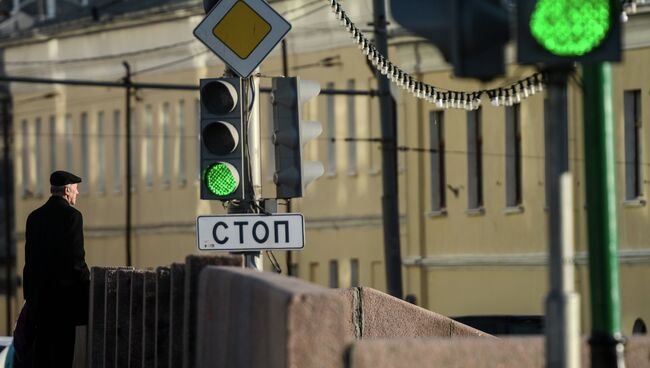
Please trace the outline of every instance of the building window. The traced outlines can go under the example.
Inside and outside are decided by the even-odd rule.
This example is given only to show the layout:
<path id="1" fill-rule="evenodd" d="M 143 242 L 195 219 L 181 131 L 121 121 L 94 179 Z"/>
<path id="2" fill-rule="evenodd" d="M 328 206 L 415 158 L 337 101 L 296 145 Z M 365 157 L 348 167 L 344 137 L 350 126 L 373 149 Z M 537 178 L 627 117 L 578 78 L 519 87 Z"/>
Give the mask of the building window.
<path id="1" fill-rule="evenodd" d="M 642 189 L 641 160 L 642 156 L 641 147 L 641 129 L 642 125 L 641 114 L 641 95 L 640 90 L 624 91 L 624 118 L 625 140 L 625 200 L 633 200 L 642 196 Z"/>
<path id="2" fill-rule="evenodd" d="M 88 155 L 89 151 L 88 140 L 88 115 L 86 112 L 82 112 L 80 119 L 80 127 L 81 151 L 80 155 L 81 163 L 81 177 L 86 180 L 89 176 L 89 159 Z M 88 184 L 79 186 L 81 193 L 88 193 Z"/>
<path id="3" fill-rule="evenodd" d="M 356 128 L 357 124 L 356 115 L 356 96 L 350 94 L 347 98 L 347 114 L 348 136 L 351 140 L 347 142 L 348 162 L 348 175 L 357 175 L 357 143 L 354 139 L 358 138 Z M 350 79 L 347 83 L 347 90 L 355 90 L 355 79 Z"/>
<path id="4" fill-rule="evenodd" d="M 309 265 L 309 281 L 313 283 L 317 283 L 318 279 L 319 269 L 319 263 L 315 262 L 310 262 Z"/>
<path id="5" fill-rule="evenodd" d="M 200 101 L 197 97 L 195 100 L 195 108 L 194 106 L 195 114 L 195 121 L 196 121 L 195 125 L 197 128 L 195 138 L 195 149 L 196 155 L 195 153 L 196 163 L 196 181 L 198 184 L 201 180 L 202 173 L 201 162 L 200 158 L 201 154 L 200 128 L 201 124 L 200 118 L 201 114 L 201 108 Z"/>
<path id="6" fill-rule="evenodd" d="M 477 110 L 467 112 L 467 129 L 468 185 L 468 210 L 474 210 L 481 209 L 483 205 L 482 170 L 482 143 L 481 120 L 481 108 Z"/>
<path id="7" fill-rule="evenodd" d="M 359 285 L 359 260 L 357 259 L 351 259 L 350 262 L 350 287 L 358 287 Z"/>
<path id="8" fill-rule="evenodd" d="M 506 207 L 516 207 L 522 205 L 522 185 L 521 134 L 520 105 L 518 104 L 506 107 L 506 163 Z"/>
<path id="9" fill-rule="evenodd" d="M 43 180 L 42 149 L 42 125 L 41 118 L 36 118 L 35 123 L 35 140 L 36 138 L 35 147 L 35 196 L 43 196 L 43 188 L 44 184 Z"/>
<path id="10" fill-rule="evenodd" d="M 143 142 L 144 148 L 144 158 L 143 164 L 145 167 L 145 184 L 148 189 L 151 189 L 153 186 L 153 165 L 154 161 L 153 142 L 153 114 L 151 105 L 146 105 L 144 112 L 144 122 L 145 134 Z"/>
<path id="11" fill-rule="evenodd" d="M 170 154 L 171 152 L 171 142 L 170 119 L 170 103 L 164 102 L 162 108 L 162 170 L 163 184 L 165 187 L 169 187 L 171 183 L 171 167 L 172 163 Z"/>
<path id="12" fill-rule="evenodd" d="M 121 146 L 121 114 L 119 110 L 113 110 L 113 159 L 114 171 L 113 175 L 114 185 L 114 190 L 117 194 L 122 191 L 122 184 L 124 179 L 122 169 Z"/>
<path id="13" fill-rule="evenodd" d="M 22 146 L 22 192 L 24 197 L 30 197 L 33 193 L 28 189 L 31 181 L 30 172 L 30 152 L 29 145 L 28 124 L 28 120 L 23 120 L 21 124 Z"/>
<path id="14" fill-rule="evenodd" d="M 97 190 L 100 194 L 104 194 L 106 190 L 105 181 L 106 159 L 105 148 L 104 111 L 99 111 L 97 117 L 97 127 L 96 125 L 97 133 L 97 166 L 96 164 L 97 172 Z"/>
<path id="15" fill-rule="evenodd" d="M 49 142 L 49 153 L 50 169 L 50 173 L 57 170 L 57 154 L 56 133 L 57 135 L 56 128 L 56 116 L 50 116 L 49 121 L 49 136 L 48 134 Z"/>
<path id="16" fill-rule="evenodd" d="M 430 147 L 432 152 L 430 156 L 431 180 L 431 209 L 433 213 L 443 211 L 446 207 L 446 188 L 445 165 L 445 151 L 444 128 L 444 111 L 431 111 L 429 116 L 430 124 Z"/>
<path id="17" fill-rule="evenodd" d="M 136 151 L 138 147 L 136 144 L 136 140 L 140 140 L 136 138 L 137 129 L 136 125 L 137 121 L 136 118 L 135 109 L 131 107 L 130 112 L 129 122 L 130 148 L 131 153 L 130 164 L 130 169 L 127 175 L 131 177 L 131 187 L 130 189 L 131 193 L 137 192 L 136 191 L 137 186 L 136 181 L 137 176 L 133 173 L 138 173 L 137 164 L 139 155 Z"/>
<path id="18" fill-rule="evenodd" d="M 178 130 L 177 149 L 178 151 L 176 157 L 177 157 L 178 175 L 178 185 L 182 186 L 186 185 L 187 180 L 186 165 L 186 132 L 185 127 L 186 123 L 185 118 L 185 102 L 182 98 L 178 103 L 177 118 Z"/>
<path id="19" fill-rule="evenodd" d="M 327 174 L 331 176 L 336 174 L 336 143 L 335 141 L 336 135 L 335 96 L 330 94 L 326 96 L 327 129 L 327 137 L 328 141 L 327 148 L 328 157 L 327 168 Z M 326 86 L 327 89 L 333 89 L 335 84 L 330 82 Z"/>
<path id="20" fill-rule="evenodd" d="M 73 136 L 72 115 L 70 114 L 66 114 L 65 121 L 65 140 L 66 150 L 65 148 L 66 156 L 66 170 L 70 172 L 74 171 L 73 168 Z"/>
<path id="21" fill-rule="evenodd" d="M 338 265 L 338 261 L 336 260 L 330 260 L 329 263 L 329 287 L 334 288 L 338 288 L 339 286 L 339 278 Z"/>
<path id="22" fill-rule="evenodd" d="M 551 127 L 551 123 L 550 119 L 552 115 L 551 107 L 549 98 L 547 96 L 544 100 L 544 145 L 545 149 L 544 160 L 545 193 L 545 208 L 549 208 L 549 202 L 551 194 L 550 191 L 550 185 L 552 180 L 551 165 L 550 155 L 552 150 L 550 143 L 551 132 L 550 127 Z"/>
<path id="23" fill-rule="evenodd" d="M 634 323 L 633 325 L 632 334 L 635 335 L 647 335 L 647 327 L 645 323 L 641 318 L 637 318 Z"/>

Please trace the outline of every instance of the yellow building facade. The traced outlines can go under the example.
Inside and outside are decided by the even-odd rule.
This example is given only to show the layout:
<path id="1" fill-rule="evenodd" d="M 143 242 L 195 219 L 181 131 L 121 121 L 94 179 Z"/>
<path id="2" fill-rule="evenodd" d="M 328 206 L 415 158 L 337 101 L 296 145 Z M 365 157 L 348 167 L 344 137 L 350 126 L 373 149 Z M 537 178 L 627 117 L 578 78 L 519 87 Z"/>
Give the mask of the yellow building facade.
<path id="1" fill-rule="evenodd" d="M 398 119 L 398 145 L 413 148 L 439 148 L 443 155 L 406 150 L 398 153 L 401 246 L 404 292 L 415 295 L 420 306 L 448 315 L 543 314 L 544 298 L 548 290 L 547 247 L 544 92 L 528 98 L 515 110 L 491 106 L 485 97 L 479 114 L 456 109 L 444 110 L 395 89 Z M 17 251 L 17 275 L 21 276 L 24 259 L 24 226 L 27 215 L 47 199 L 49 172 L 58 169 L 71 170 L 84 178 L 78 205 L 85 219 L 86 257 L 89 265 L 126 265 L 125 90 L 118 88 L 13 83 L 12 87 Z M 370 96 L 321 95 L 302 109 L 306 119 L 321 121 L 323 134 L 305 147 L 306 158 L 323 161 L 326 175 L 308 186 L 305 198 L 292 201 L 292 211 L 306 215 L 306 249 L 291 254 L 296 276 L 325 286 L 340 287 L 362 285 L 385 290 L 381 205 L 381 146 L 363 139 L 380 137 L 378 99 Z M 203 17 L 202 8 L 192 7 L 129 14 L 109 20 L 40 29 L 38 33 L 2 40 L 7 75 L 63 79 L 118 81 L 126 75 L 122 60 L 130 62 L 135 82 L 197 85 L 200 78 L 220 76 L 225 66 L 192 37 L 192 30 Z M 141 89 L 132 97 L 133 147 L 133 219 L 132 258 L 134 267 L 145 268 L 183 261 L 185 255 L 198 253 L 195 237 L 195 217 L 226 212 L 219 202 L 199 200 L 197 91 Z M 630 334 L 635 320 L 650 321 L 650 245 L 647 222 L 650 212 L 643 195 L 648 191 L 649 133 L 642 123 L 636 130 L 640 162 L 635 178 L 640 182 L 632 199 L 626 191 L 625 106 L 637 106 L 639 123 L 648 120 L 650 82 L 650 32 L 643 25 L 650 15 L 640 12 L 627 23 L 625 62 L 614 66 L 619 230 L 623 333 Z M 320 81 L 323 90 L 375 90 L 375 79 L 362 54 L 326 7 L 296 0 L 271 2 L 294 26 L 287 39 L 289 74 Z M 438 53 L 425 43 L 392 29 L 390 59 L 424 82 L 447 89 L 476 90 L 509 84 L 534 73 L 533 69 L 510 64 L 507 76 L 486 85 L 454 78 Z M 570 87 L 569 115 L 570 168 L 574 175 L 576 268 L 576 288 L 582 298 L 582 330 L 590 328 L 586 245 L 581 90 L 574 80 Z M 262 194 L 272 193 L 269 94 L 260 94 L 262 131 Z M 476 141 L 480 143 L 480 175 L 476 180 L 482 192 L 480 202 L 469 204 L 468 155 L 468 131 L 474 119 L 479 119 Z M 271 86 L 269 76 L 281 75 L 284 66 L 277 50 L 261 65 L 261 87 Z M 349 15 L 359 25 L 372 20 L 370 0 L 346 4 Z M 508 176 L 508 147 L 517 147 L 516 176 Z M 276 252 L 286 273 L 286 252 Z M 12 310 L 20 306 L 22 295 L 20 289 Z M 512 125 L 505 124 L 510 113 Z"/>

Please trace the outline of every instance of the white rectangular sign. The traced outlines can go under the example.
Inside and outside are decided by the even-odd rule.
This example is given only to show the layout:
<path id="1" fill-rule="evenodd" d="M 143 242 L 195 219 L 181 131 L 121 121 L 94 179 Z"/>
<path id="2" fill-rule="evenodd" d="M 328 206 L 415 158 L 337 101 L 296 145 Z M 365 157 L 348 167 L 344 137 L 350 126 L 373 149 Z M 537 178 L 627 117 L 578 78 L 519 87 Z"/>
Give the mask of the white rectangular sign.
<path id="1" fill-rule="evenodd" d="M 256 214 L 244 215 L 223 215 L 201 216 L 197 217 L 197 238 L 199 250 L 253 251 L 258 250 L 287 250 L 302 249 L 304 245 L 304 219 L 302 214 L 293 213 L 291 214 L 283 214 L 261 215 Z"/>

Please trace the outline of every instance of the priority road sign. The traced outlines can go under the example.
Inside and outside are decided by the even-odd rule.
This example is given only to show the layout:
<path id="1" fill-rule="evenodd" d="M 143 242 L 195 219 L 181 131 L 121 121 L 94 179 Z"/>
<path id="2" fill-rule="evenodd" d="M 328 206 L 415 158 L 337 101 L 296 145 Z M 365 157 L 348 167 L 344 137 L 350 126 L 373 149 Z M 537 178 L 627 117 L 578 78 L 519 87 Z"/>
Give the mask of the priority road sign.
<path id="1" fill-rule="evenodd" d="M 262 250 L 295 250 L 304 248 L 304 219 L 302 214 L 296 213 L 282 214 L 260 215 L 255 214 L 245 215 L 223 215 L 201 216 L 197 217 L 197 238 L 199 250 L 251 251 Z"/>
<path id="2" fill-rule="evenodd" d="M 291 25 L 264 0 L 220 0 L 194 30 L 194 35 L 220 58 L 241 77 L 248 77 L 291 29 Z"/>

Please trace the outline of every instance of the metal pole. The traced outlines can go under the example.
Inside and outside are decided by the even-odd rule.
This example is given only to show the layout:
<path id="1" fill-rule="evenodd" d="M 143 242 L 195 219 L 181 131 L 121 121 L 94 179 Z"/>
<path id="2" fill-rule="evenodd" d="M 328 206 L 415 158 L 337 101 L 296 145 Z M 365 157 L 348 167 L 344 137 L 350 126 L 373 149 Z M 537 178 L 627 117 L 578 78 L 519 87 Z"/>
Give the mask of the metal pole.
<path id="1" fill-rule="evenodd" d="M 249 129 L 255 130 L 259 130 L 259 120 L 250 114 L 251 111 L 258 111 L 250 106 L 249 85 L 250 78 L 240 78 L 241 102 L 242 130 L 242 141 L 239 143 L 245 145 L 245 163 L 244 167 L 251 167 L 250 173 L 245 169 L 243 175 L 243 183 L 252 185 L 244 187 L 244 200 L 237 202 L 231 202 L 228 206 L 228 214 L 251 213 L 255 197 L 254 182 L 260 180 L 261 175 L 254 172 L 260 169 L 259 165 L 253 165 L 251 145 L 260 147 L 251 141 L 251 137 L 255 137 L 259 138 L 259 132 L 250 134 Z M 237 253 L 244 255 L 244 267 L 262 270 L 262 266 L 261 252 L 257 251 L 255 252 L 247 252 Z M 233 72 L 227 67 L 224 75 L 233 75 Z M 256 94 L 254 103 L 259 104 L 259 99 Z M 258 155 L 260 150 L 257 150 Z"/>
<path id="2" fill-rule="evenodd" d="M 281 44 L 282 60 L 283 74 L 286 78 L 289 76 L 288 57 L 287 43 L 286 38 L 282 40 Z M 287 276 L 293 276 L 292 268 L 293 258 L 293 254 L 290 250 L 286 252 L 286 258 Z M 287 199 L 286 213 L 290 213 L 292 211 L 291 204 L 291 199 Z"/>
<path id="3" fill-rule="evenodd" d="M 11 205 L 13 196 L 11 188 L 12 182 L 10 159 L 10 146 L 11 142 L 10 133 L 10 98 L 6 94 L 2 99 L 3 142 L 3 171 L 4 203 L 5 243 L 6 247 L 5 260 L 5 264 L 6 310 L 6 335 L 11 337 L 12 315 L 11 301 L 12 295 L 12 238 L 12 224 L 11 222 L 13 218 Z"/>
<path id="4" fill-rule="evenodd" d="M 583 92 L 585 155 L 589 160 L 585 160 L 586 194 L 588 207 L 587 220 L 592 329 L 590 341 L 592 367 L 624 367 L 624 341 L 621 331 L 619 277 L 617 251 L 618 246 L 617 231 L 616 197 L 615 178 L 614 126 L 612 104 L 612 81 L 610 64 L 583 65 Z"/>
<path id="5" fill-rule="evenodd" d="M 131 78 L 131 71 L 129 63 L 124 60 L 123 64 L 126 70 L 126 74 L 124 78 L 125 94 L 126 98 L 125 105 L 126 133 L 125 131 L 126 139 L 126 186 L 125 190 L 126 196 L 126 222 L 125 226 L 126 248 L 126 266 L 132 266 L 132 247 L 131 243 L 132 221 L 132 194 L 131 190 L 132 182 L 132 175 L 131 158 L 132 154 L 131 149 L 131 141 L 132 137 L 131 132 L 131 95 L 132 91 Z"/>
<path id="6" fill-rule="evenodd" d="M 396 132 L 394 118 L 394 107 L 388 79 L 378 71 L 376 71 L 380 96 L 379 100 L 382 140 L 382 170 L 383 192 L 382 201 L 385 263 L 387 286 L 387 290 L 390 295 L 401 299 L 403 294 L 402 289 L 401 261 L 399 217 L 398 192 L 397 156 L 396 143 Z M 374 41 L 377 49 L 383 56 L 388 57 L 385 0 L 373 0 L 374 26 Z"/>
<path id="7" fill-rule="evenodd" d="M 562 262 L 563 224 L 566 220 L 562 211 L 561 198 L 560 194 L 561 190 L 561 176 L 569 171 L 568 146 L 567 78 L 572 68 L 566 67 L 559 67 L 548 70 L 547 75 L 548 95 L 550 107 L 549 147 L 552 149 L 547 154 L 550 166 L 549 199 L 548 229 L 549 233 L 549 264 L 550 290 L 546 298 L 546 361 L 547 367 L 568 367 L 567 348 L 568 343 L 565 339 L 564 328 L 568 320 L 566 307 L 568 298 L 563 289 L 567 277 Z"/>

